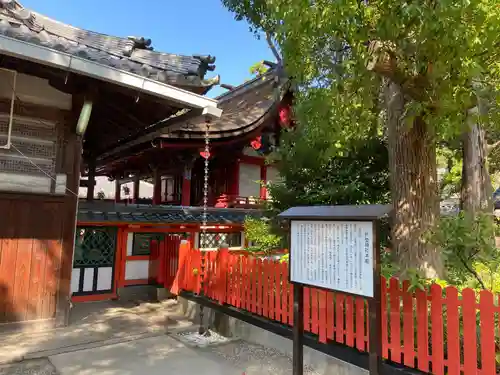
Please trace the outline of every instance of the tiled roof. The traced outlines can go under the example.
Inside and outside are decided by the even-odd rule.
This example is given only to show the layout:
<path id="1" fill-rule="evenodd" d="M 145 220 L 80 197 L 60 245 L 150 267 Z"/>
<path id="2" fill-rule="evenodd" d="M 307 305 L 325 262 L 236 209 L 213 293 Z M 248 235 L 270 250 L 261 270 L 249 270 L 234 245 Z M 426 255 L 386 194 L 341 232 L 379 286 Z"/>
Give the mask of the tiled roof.
<path id="1" fill-rule="evenodd" d="M 212 121 L 210 125 L 210 132 L 211 138 L 225 138 L 251 132 L 261 124 L 261 120 L 269 114 L 273 114 L 273 107 L 280 102 L 289 85 L 288 80 L 283 75 L 282 71 L 277 69 L 270 69 L 268 72 L 251 80 L 216 98 L 219 104 L 218 106 L 223 110 L 221 117 Z M 180 121 L 176 125 L 166 128 L 166 133 L 160 136 L 167 138 L 204 138 L 206 123 L 203 115 L 195 118 L 184 121 Z M 277 113 L 276 107 L 274 112 Z"/>
<path id="2" fill-rule="evenodd" d="M 103 223 L 103 222 L 131 224 L 159 224 L 163 223 L 168 224 L 201 224 L 202 220 L 202 209 L 191 207 L 156 206 L 140 205 L 131 205 L 107 203 L 102 203 L 97 201 L 93 203 L 83 202 L 79 203 L 78 218 L 78 222 L 95 223 Z M 246 216 L 259 217 L 263 214 L 258 210 L 230 209 L 214 209 L 210 208 L 207 214 L 207 223 L 224 225 L 235 224 L 243 224 Z"/>
<path id="3" fill-rule="evenodd" d="M 219 77 L 204 80 L 205 72 L 214 70 L 215 58 L 210 56 L 184 56 L 153 51 L 149 39 L 133 37 L 124 38 L 102 34 L 77 28 L 57 21 L 22 7 L 16 0 L 0 0 L 0 35 L 3 35 L 60 51 L 122 70 L 134 73 L 161 82 L 178 86 L 211 86 L 218 83 Z"/>
<path id="4" fill-rule="evenodd" d="M 245 83 L 222 95 L 215 98 L 218 102 L 218 107 L 223 110 L 221 117 L 210 122 L 209 134 L 211 139 L 221 139 L 241 136 L 256 130 L 270 117 L 277 114 L 277 106 L 290 86 L 290 82 L 283 73 L 281 69 L 270 69 L 267 73 Z M 206 126 L 206 118 L 202 115 L 193 115 L 193 111 L 186 111 L 185 113 L 177 116 L 164 127 L 125 143 L 115 149 L 104 153 L 99 157 L 104 158 L 141 144 L 147 144 L 156 139 L 174 140 L 183 139 L 194 139 L 199 140 L 204 138 Z"/>

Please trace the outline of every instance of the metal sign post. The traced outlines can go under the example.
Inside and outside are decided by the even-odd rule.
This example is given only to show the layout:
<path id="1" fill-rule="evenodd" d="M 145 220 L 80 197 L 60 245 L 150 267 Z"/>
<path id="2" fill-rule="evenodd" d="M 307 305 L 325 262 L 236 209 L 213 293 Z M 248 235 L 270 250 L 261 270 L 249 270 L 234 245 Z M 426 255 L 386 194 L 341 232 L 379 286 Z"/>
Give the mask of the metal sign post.
<path id="1" fill-rule="evenodd" d="M 362 205 L 360 206 L 330 206 L 294 207 L 280 214 L 279 218 L 290 221 L 290 242 L 289 269 L 290 281 L 294 286 L 293 368 L 293 375 L 303 375 L 303 318 L 304 314 L 303 287 L 309 286 L 366 298 L 369 304 L 369 369 L 371 375 L 379 375 L 381 362 L 381 306 L 380 283 L 380 253 L 378 235 L 378 220 L 390 213 L 390 207 L 382 205 Z"/>

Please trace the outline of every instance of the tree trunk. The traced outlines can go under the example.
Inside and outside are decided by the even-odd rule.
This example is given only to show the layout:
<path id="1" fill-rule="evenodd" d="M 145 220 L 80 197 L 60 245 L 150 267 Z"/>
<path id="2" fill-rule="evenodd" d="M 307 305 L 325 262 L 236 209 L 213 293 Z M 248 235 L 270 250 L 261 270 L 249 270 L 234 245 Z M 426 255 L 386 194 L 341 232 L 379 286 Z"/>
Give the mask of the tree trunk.
<path id="1" fill-rule="evenodd" d="M 444 268 L 441 255 L 433 245 L 426 241 L 425 237 L 429 230 L 434 227 L 439 214 L 439 204 L 437 180 L 436 149 L 433 127 L 427 125 L 421 117 L 415 119 L 410 126 L 404 119 L 405 99 L 400 86 L 392 82 L 388 82 L 385 86 L 385 100 L 387 108 L 387 122 L 390 176 L 392 203 L 394 208 L 391 238 L 395 257 L 404 277 L 406 272 L 410 269 L 418 270 L 422 276 L 430 278 L 444 277 Z"/>
<path id="2" fill-rule="evenodd" d="M 486 162 L 487 156 L 487 143 L 485 137 L 485 132 L 480 125 L 470 120 L 469 116 L 468 130 L 464 133 L 463 144 L 463 161 L 462 178 L 461 201 L 461 208 L 469 215 L 473 217 L 479 212 L 493 213 L 493 208 L 492 189 L 491 180 Z"/>

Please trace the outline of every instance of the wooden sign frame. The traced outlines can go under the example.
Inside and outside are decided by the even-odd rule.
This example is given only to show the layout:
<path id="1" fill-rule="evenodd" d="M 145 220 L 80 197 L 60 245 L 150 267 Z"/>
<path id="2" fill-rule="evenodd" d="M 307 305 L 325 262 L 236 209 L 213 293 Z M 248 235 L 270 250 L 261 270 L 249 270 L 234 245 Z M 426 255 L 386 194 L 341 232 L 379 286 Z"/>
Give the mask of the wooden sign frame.
<path id="1" fill-rule="evenodd" d="M 390 212 L 390 207 L 381 205 L 365 205 L 363 206 L 331 206 L 299 207 L 291 208 L 278 216 L 287 221 L 289 232 L 289 282 L 294 285 L 294 302 L 293 306 L 294 312 L 293 341 L 293 375 L 303 375 L 303 365 L 304 301 L 303 288 L 307 286 L 321 289 L 325 289 L 318 286 L 295 282 L 291 278 L 292 271 L 291 269 L 293 253 L 290 239 L 292 222 L 297 221 L 366 222 L 372 222 L 372 257 L 373 297 L 368 297 L 361 295 L 334 290 L 333 291 L 357 297 L 362 297 L 368 299 L 369 311 L 369 371 L 371 375 L 381 375 L 382 349 L 381 326 L 382 322 L 381 317 L 380 251 L 379 232 L 380 228 L 379 220 Z"/>

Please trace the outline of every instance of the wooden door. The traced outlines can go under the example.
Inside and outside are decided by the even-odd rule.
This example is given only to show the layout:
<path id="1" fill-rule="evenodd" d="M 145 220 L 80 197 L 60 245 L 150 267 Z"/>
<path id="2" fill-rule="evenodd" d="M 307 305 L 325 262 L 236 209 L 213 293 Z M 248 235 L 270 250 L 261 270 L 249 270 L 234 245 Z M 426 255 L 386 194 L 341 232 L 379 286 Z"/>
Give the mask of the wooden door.
<path id="1" fill-rule="evenodd" d="M 10 194 L 0 194 L 0 323 L 9 323 L 29 320 L 50 319 L 55 318 L 57 301 L 60 286 L 63 252 L 63 225 L 65 214 L 65 202 L 61 199 L 50 199 L 46 197 Z"/>

